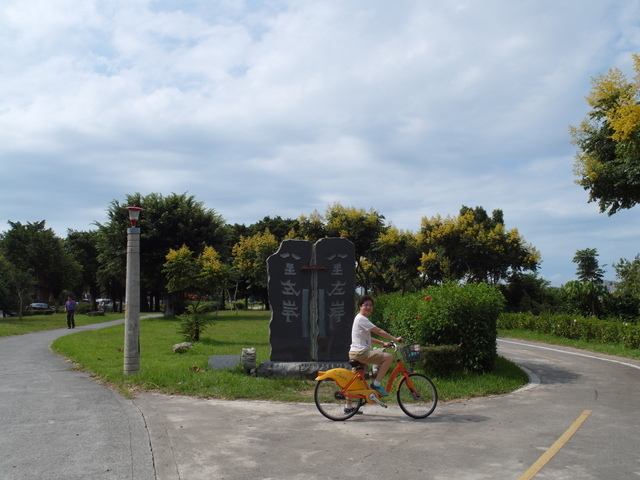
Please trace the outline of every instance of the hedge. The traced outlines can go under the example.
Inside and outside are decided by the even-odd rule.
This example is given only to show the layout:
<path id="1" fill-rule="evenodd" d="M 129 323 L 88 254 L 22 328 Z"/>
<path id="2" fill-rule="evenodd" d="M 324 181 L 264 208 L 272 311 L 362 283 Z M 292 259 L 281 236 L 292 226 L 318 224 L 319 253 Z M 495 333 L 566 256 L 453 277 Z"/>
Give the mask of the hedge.
<path id="1" fill-rule="evenodd" d="M 585 317 L 567 314 L 542 314 L 538 316 L 528 313 L 504 313 L 498 318 L 497 328 L 508 330 L 513 329 L 521 329 L 555 335 L 560 337 L 602 343 L 621 344 L 628 348 L 636 349 L 640 347 L 640 325 L 619 321 L 610 321 L 600 320 L 594 317 Z"/>
<path id="2" fill-rule="evenodd" d="M 448 345 L 460 345 L 459 357 L 461 368 L 474 372 L 485 372 L 493 370 L 497 356 L 496 335 L 496 322 L 503 309 L 505 300 L 500 291 L 495 287 L 480 283 L 463 285 L 451 284 L 430 287 L 416 294 L 391 294 L 376 299 L 372 322 L 397 336 L 402 336 L 408 342 L 439 346 Z"/>

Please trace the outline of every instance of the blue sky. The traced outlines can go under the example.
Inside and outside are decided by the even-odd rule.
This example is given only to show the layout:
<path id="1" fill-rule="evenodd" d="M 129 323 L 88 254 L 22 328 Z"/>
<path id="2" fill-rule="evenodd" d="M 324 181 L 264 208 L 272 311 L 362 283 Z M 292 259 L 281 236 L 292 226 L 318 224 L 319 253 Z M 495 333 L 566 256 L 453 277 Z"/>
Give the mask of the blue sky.
<path id="1" fill-rule="evenodd" d="M 515 228 L 542 253 L 541 275 L 557 286 L 575 278 L 575 265 L 571 261 L 576 250 L 596 247 L 609 279 L 615 278 L 611 263 L 640 254 L 640 206 L 608 217 L 587 201 L 587 193 L 574 183 L 574 154 L 567 128 L 585 118 L 591 79 L 614 66 L 633 76 L 631 53 L 640 53 L 640 1 L 493 0 L 306 1 L 3 0 L 0 13 L 0 232 L 9 228 L 8 221 L 31 222 L 43 220 L 62 238 L 69 229 L 88 230 L 106 219 L 108 203 L 134 193 L 189 193 L 232 223 L 252 224 L 267 215 L 293 219 L 335 203 L 378 211 L 400 229 L 418 231 L 422 217 L 456 215 L 462 205 L 503 210 L 507 228 Z"/>

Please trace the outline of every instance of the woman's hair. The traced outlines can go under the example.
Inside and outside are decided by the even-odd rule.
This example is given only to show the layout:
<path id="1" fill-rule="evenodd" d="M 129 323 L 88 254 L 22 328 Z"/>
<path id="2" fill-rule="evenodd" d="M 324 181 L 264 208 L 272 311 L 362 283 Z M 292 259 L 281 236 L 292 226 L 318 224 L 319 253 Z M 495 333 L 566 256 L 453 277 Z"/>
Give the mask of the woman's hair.
<path id="1" fill-rule="evenodd" d="M 374 301 L 372 297 L 368 295 L 365 295 L 361 297 L 360 298 L 357 302 L 357 306 L 360 307 L 367 301 L 371 301 L 372 305 L 374 302 Z"/>

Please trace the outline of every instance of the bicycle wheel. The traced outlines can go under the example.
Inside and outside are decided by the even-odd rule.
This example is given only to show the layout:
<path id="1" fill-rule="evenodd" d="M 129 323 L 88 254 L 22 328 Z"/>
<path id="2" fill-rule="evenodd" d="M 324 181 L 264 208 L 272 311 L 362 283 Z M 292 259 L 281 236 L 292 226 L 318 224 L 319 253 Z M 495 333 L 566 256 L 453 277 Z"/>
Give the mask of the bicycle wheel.
<path id="1" fill-rule="evenodd" d="M 398 387 L 397 396 L 398 404 L 405 414 L 413 418 L 420 419 L 428 417 L 436 408 L 438 398 L 436 389 L 431 380 L 422 374 L 414 373 L 408 375 L 414 390 L 411 389 L 407 383 L 407 378 L 403 378 Z"/>
<path id="2" fill-rule="evenodd" d="M 341 392 L 341 388 L 332 378 L 327 378 L 319 381 L 316 385 L 314 396 L 315 403 L 321 414 L 330 419 L 336 421 L 342 421 L 350 418 L 357 413 L 363 402 L 363 399 L 351 399 L 351 404 L 352 410 L 346 411 L 347 400 Z"/>

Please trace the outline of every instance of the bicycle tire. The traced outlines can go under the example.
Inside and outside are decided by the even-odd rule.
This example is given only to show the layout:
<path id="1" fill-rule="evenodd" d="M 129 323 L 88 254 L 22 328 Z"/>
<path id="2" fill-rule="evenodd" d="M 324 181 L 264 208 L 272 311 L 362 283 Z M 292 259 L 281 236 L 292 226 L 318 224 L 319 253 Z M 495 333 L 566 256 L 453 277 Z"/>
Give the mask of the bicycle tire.
<path id="1" fill-rule="evenodd" d="M 435 410 L 438 400 L 438 396 L 436 388 L 432 381 L 423 374 L 413 373 L 409 375 L 412 384 L 417 393 L 412 392 L 407 383 L 407 379 L 403 378 L 399 385 L 397 392 L 397 400 L 400 407 L 405 414 L 416 419 L 422 419 L 427 417 Z"/>
<path id="2" fill-rule="evenodd" d="M 359 398 L 350 400 L 353 408 L 350 412 L 345 412 L 345 408 L 347 404 L 347 400 L 341 393 L 341 388 L 332 378 L 327 378 L 317 382 L 314 393 L 314 400 L 317 407 L 321 414 L 334 421 L 343 421 L 348 419 L 355 415 L 363 404 L 363 400 Z"/>

